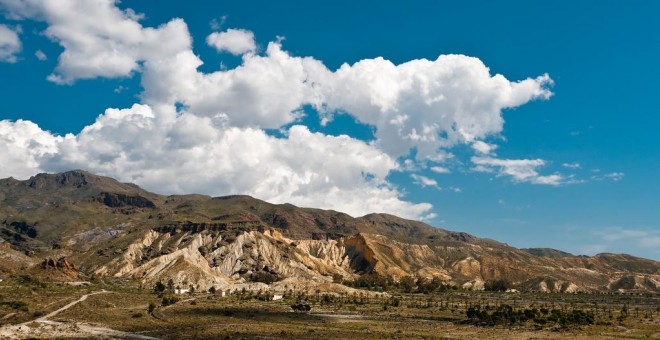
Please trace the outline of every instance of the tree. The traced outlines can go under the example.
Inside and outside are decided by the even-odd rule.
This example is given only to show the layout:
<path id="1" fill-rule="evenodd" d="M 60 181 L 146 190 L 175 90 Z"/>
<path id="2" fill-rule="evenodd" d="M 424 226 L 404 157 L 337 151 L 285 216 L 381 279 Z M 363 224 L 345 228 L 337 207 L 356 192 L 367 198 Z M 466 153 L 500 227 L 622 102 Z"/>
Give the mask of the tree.
<path id="1" fill-rule="evenodd" d="M 172 279 L 169 279 L 167 283 L 167 288 L 169 293 L 172 294 L 174 293 L 174 283 Z"/>
<path id="2" fill-rule="evenodd" d="M 311 311 L 311 306 L 308 304 L 302 304 L 298 303 L 300 304 L 295 304 L 291 305 L 291 307 L 294 311 L 299 312 L 307 312 Z"/>
<path id="3" fill-rule="evenodd" d="M 164 292 L 166 288 L 164 284 L 160 281 L 159 281 L 155 284 L 154 291 L 158 294 L 162 293 Z"/>
<path id="4" fill-rule="evenodd" d="M 210 294 L 215 295 L 216 293 L 216 288 L 213 286 L 211 286 L 208 291 L 209 291 Z"/>
<path id="5" fill-rule="evenodd" d="M 154 302 L 150 302 L 148 306 L 148 313 L 151 314 L 152 314 L 156 307 L 156 304 Z"/>

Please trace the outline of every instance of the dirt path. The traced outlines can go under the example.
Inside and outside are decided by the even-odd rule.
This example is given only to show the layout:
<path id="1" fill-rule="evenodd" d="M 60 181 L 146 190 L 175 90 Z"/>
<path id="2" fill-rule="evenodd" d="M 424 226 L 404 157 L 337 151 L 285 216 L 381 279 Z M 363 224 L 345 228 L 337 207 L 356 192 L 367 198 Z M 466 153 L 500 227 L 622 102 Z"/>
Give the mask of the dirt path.
<path id="1" fill-rule="evenodd" d="M 182 300 L 170 305 L 159 308 L 160 310 L 164 310 L 176 305 L 179 304 L 179 305 L 183 303 L 193 301 L 197 299 L 195 298 L 190 298 L 188 299 Z"/>
<path id="2" fill-rule="evenodd" d="M 20 324 L 7 326 L 0 328 L 0 338 L 15 339 L 40 338 L 48 339 L 57 338 L 90 337 L 116 339 L 147 339 L 152 340 L 157 338 L 136 334 L 129 333 L 79 322 L 69 323 L 54 321 L 49 319 L 60 313 L 84 301 L 90 296 L 111 292 L 101 290 L 101 291 L 90 293 L 82 296 L 78 299 L 40 318 Z"/>
<path id="3" fill-rule="evenodd" d="M 51 318 L 60 313 L 67 310 L 77 304 L 86 300 L 89 296 L 106 293 L 110 293 L 107 291 L 102 289 L 101 291 L 91 293 L 84 295 L 80 298 L 79 299 L 68 304 L 44 316 L 33 321 L 30 321 L 23 324 L 25 325 L 32 322 L 41 322 L 48 321 L 49 318 Z"/>

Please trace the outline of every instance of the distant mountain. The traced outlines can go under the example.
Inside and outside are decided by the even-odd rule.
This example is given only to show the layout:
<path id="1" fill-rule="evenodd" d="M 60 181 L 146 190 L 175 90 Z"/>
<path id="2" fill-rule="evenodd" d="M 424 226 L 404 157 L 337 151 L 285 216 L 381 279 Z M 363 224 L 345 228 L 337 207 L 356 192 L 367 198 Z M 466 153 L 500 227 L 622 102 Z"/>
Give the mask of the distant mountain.
<path id="1" fill-rule="evenodd" d="M 660 262 L 625 255 L 602 254 L 591 257 L 573 255 L 553 249 L 517 249 L 493 240 L 479 238 L 465 233 L 445 230 L 386 214 L 372 214 L 357 218 L 336 211 L 302 208 L 287 204 L 276 205 L 247 196 L 212 197 L 201 195 L 182 195 L 164 196 L 148 192 L 135 185 L 122 183 L 110 178 L 77 170 L 56 174 L 39 174 L 25 181 L 0 179 L 0 256 L 11 257 L 16 264 L 0 266 L 0 275 L 33 268 L 47 258 L 67 257 L 67 269 L 76 268 L 83 275 L 108 275 L 134 278 L 148 285 L 160 280 L 172 279 L 180 285 L 194 284 L 201 288 L 229 286 L 267 280 L 331 282 L 335 278 L 353 279 L 363 274 L 375 274 L 399 279 L 406 276 L 437 277 L 450 284 L 475 289 L 483 289 L 484 282 L 504 279 L 520 289 L 536 291 L 660 291 Z"/>

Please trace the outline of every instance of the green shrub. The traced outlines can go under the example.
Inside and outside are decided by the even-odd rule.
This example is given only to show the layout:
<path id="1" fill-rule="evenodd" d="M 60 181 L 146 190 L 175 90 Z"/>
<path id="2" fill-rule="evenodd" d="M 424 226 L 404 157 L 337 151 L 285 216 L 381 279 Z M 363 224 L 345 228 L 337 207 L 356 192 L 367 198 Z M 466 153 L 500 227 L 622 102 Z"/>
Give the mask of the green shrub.
<path id="1" fill-rule="evenodd" d="M 178 296 L 169 295 L 162 297 L 162 303 L 161 301 L 162 306 L 168 306 L 176 303 L 181 300 L 180 299 Z"/>

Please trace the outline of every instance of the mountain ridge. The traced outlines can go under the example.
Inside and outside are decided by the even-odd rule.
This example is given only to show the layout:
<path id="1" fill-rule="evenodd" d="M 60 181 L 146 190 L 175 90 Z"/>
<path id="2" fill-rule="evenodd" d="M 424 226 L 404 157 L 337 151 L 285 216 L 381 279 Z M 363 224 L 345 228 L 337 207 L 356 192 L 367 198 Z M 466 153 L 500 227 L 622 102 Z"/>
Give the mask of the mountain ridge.
<path id="1" fill-rule="evenodd" d="M 234 195 L 215 197 L 194 194 L 165 196 L 147 191 L 136 185 L 93 174 L 81 169 L 54 174 L 39 174 L 23 181 L 10 178 L 0 180 L 0 238 L 11 248 L 31 255 L 24 260 L 26 267 L 38 262 L 35 257 L 67 256 L 86 275 L 108 275 L 133 278 L 147 284 L 170 278 L 204 287 L 211 285 L 228 286 L 253 283 L 264 277 L 327 282 L 339 277 L 350 280 L 363 275 L 377 275 L 400 279 L 407 276 L 434 278 L 468 289 L 482 289 L 487 281 L 506 280 L 519 289 L 545 291 L 660 291 L 660 263 L 624 254 L 600 254 L 593 256 L 578 256 L 555 249 L 543 248 L 519 249 L 498 241 L 480 238 L 467 233 L 447 230 L 388 214 L 376 213 L 355 218 L 337 211 L 298 207 L 291 204 L 273 204 L 245 195 Z"/>

